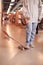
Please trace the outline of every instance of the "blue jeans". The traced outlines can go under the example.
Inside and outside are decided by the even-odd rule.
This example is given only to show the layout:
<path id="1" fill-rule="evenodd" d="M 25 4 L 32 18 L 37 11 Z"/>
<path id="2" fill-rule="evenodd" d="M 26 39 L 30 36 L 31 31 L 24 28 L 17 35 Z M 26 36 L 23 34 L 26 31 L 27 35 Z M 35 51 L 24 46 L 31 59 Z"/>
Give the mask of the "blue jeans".
<path id="1" fill-rule="evenodd" d="M 31 23 L 33 22 L 29 22 L 28 24 L 27 22 L 26 29 L 26 42 L 28 45 L 32 43 L 35 37 L 37 25 L 39 23 L 35 22 Z"/>

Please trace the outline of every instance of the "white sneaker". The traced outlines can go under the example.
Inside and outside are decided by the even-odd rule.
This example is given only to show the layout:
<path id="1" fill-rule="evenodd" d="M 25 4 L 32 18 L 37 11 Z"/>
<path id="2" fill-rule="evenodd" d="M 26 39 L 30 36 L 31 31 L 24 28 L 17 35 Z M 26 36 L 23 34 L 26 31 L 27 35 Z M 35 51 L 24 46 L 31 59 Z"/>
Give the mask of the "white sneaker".
<path id="1" fill-rule="evenodd" d="M 26 47 L 29 49 L 30 47 L 27 43 Z"/>
<path id="2" fill-rule="evenodd" d="M 34 48 L 35 46 L 32 44 L 29 45 L 30 48 Z"/>

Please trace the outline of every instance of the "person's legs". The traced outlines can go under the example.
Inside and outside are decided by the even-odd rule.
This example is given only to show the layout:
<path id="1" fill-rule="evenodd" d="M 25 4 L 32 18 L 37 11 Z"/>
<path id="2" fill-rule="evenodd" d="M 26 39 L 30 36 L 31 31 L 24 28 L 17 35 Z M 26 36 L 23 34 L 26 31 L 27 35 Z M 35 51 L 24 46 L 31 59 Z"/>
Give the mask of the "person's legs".
<path id="1" fill-rule="evenodd" d="M 30 41 L 32 29 L 32 23 L 30 22 L 26 24 L 26 45 L 22 46 L 22 45 L 17 48 L 19 48 L 23 50 L 25 49 L 29 49 L 30 47 L 29 46 L 31 41 Z"/>
<path id="2" fill-rule="evenodd" d="M 37 23 L 33 23 L 29 22 L 28 24 L 27 22 L 26 29 L 26 47 L 24 48 L 29 49 L 30 47 L 30 46 L 32 43 L 34 39 L 36 31 Z M 21 47 L 21 49 L 23 48 L 25 47 Z M 32 47 L 32 46 L 31 45 L 31 47 Z"/>
<path id="3" fill-rule="evenodd" d="M 27 22 L 26 29 L 26 45 L 28 45 L 29 47 L 30 43 L 31 36 L 32 28 L 32 23 L 30 21 L 28 24 Z"/>
<path id="4" fill-rule="evenodd" d="M 27 48 L 29 46 L 34 47 L 32 44 L 32 43 L 34 40 L 34 39 L 36 32 L 36 28 L 38 23 L 36 22 L 33 23 L 29 22 L 26 27 L 26 42 Z"/>
<path id="5" fill-rule="evenodd" d="M 31 45 L 34 40 L 36 32 L 37 24 L 39 23 L 35 22 L 33 23 L 32 24 L 32 29 L 30 41 L 31 43 Z"/>

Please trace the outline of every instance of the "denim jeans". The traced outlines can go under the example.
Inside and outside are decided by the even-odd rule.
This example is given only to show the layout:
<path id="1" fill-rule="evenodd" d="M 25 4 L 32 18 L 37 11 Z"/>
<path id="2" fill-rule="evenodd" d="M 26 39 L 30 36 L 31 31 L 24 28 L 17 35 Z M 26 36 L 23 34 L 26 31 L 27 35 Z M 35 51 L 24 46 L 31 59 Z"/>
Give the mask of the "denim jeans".
<path id="1" fill-rule="evenodd" d="M 27 45 L 31 44 L 33 41 L 35 37 L 37 25 L 39 23 L 35 22 L 30 22 L 26 24 L 26 41 Z"/>

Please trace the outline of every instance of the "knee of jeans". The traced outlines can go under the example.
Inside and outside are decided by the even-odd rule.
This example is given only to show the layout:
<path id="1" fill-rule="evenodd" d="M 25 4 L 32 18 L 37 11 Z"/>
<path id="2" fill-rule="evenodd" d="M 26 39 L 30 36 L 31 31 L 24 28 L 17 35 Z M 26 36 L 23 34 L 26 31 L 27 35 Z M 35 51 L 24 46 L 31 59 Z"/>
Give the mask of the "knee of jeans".
<path id="1" fill-rule="evenodd" d="M 36 30 L 35 30 L 31 32 L 33 36 L 34 35 L 36 34 Z"/>
<path id="2" fill-rule="evenodd" d="M 29 24 L 27 24 L 26 28 L 26 32 L 29 33 L 33 32 L 32 31 L 32 26 Z"/>
<path id="3" fill-rule="evenodd" d="M 26 31 L 31 32 L 32 32 L 32 27 L 29 27 L 29 25 L 26 29 Z"/>
<path id="4" fill-rule="evenodd" d="M 29 31 L 27 28 L 26 32 L 27 34 L 31 34 L 32 30 L 29 29 Z"/>

